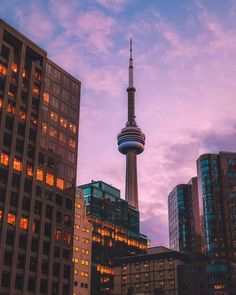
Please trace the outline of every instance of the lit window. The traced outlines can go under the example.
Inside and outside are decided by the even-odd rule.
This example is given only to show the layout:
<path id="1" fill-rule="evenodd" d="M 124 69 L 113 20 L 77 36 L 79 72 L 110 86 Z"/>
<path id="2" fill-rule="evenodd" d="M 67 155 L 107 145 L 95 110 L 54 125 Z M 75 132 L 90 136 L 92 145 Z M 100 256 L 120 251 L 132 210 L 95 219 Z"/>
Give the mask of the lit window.
<path id="1" fill-rule="evenodd" d="M 80 237 L 76 235 L 74 235 L 74 240 L 79 241 L 80 239 Z"/>
<path id="2" fill-rule="evenodd" d="M 74 263 L 78 263 L 79 261 L 79 259 L 77 258 L 72 258 L 72 260 Z"/>
<path id="3" fill-rule="evenodd" d="M 26 71 L 27 70 L 23 69 L 22 76 L 24 79 L 26 76 Z"/>
<path id="4" fill-rule="evenodd" d="M 37 169 L 37 175 L 36 176 L 37 180 L 42 181 L 43 181 L 43 170 L 39 169 Z"/>
<path id="5" fill-rule="evenodd" d="M 7 154 L 1 153 L 0 156 L 0 163 L 4 165 L 8 166 L 9 162 L 9 156 Z"/>
<path id="6" fill-rule="evenodd" d="M 33 169 L 31 165 L 27 164 L 26 168 L 27 170 L 27 175 L 32 177 L 33 175 Z"/>
<path id="7" fill-rule="evenodd" d="M 42 78 L 40 73 L 36 72 L 35 72 L 34 76 L 35 80 L 40 81 L 41 81 L 41 77 Z"/>
<path id="8" fill-rule="evenodd" d="M 28 219 L 25 217 L 21 217 L 20 222 L 20 228 L 26 230 L 28 229 Z"/>
<path id="9" fill-rule="evenodd" d="M 55 185 L 54 184 L 54 176 L 52 174 L 46 173 L 46 183 L 51 186 Z"/>
<path id="10" fill-rule="evenodd" d="M 64 188 L 64 180 L 60 179 L 62 178 L 57 178 L 56 183 L 57 188 L 61 189 L 62 191 Z"/>
<path id="11" fill-rule="evenodd" d="M 67 120 L 65 118 L 61 117 L 60 120 L 60 125 L 64 127 L 65 128 L 67 128 Z"/>
<path id="12" fill-rule="evenodd" d="M 74 139 L 70 138 L 69 139 L 69 147 L 74 148 L 76 148 L 76 141 Z"/>
<path id="13" fill-rule="evenodd" d="M 14 114 L 15 112 L 15 108 L 13 104 L 12 103 L 8 103 L 7 107 L 6 111 L 7 109 L 7 112 Z"/>
<path id="14" fill-rule="evenodd" d="M 34 86 L 33 89 L 33 94 L 39 96 L 40 93 L 40 89 L 38 87 Z"/>
<path id="15" fill-rule="evenodd" d="M 0 221 L 2 221 L 3 216 L 3 212 L 4 211 L 0 210 Z"/>
<path id="16" fill-rule="evenodd" d="M 60 132 L 59 135 L 59 140 L 65 143 L 66 143 L 66 134 L 64 132 Z"/>
<path id="17" fill-rule="evenodd" d="M 80 209 L 81 207 L 82 206 L 78 203 L 75 203 L 75 207 Z"/>
<path id="18" fill-rule="evenodd" d="M 74 275 L 78 275 L 78 269 L 74 269 Z"/>
<path id="19" fill-rule="evenodd" d="M 76 125 L 72 123 L 69 123 L 69 128 L 71 132 L 76 133 Z"/>
<path id="20" fill-rule="evenodd" d="M 16 63 L 13 63 L 11 68 L 14 73 L 17 73 L 18 67 Z"/>
<path id="21" fill-rule="evenodd" d="M 57 137 L 57 129 L 53 128 L 55 127 L 50 126 L 49 133 L 49 135 L 53 137 Z"/>
<path id="22" fill-rule="evenodd" d="M 14 169 L 18 171 L 22 171 L 22 164 L 18 159 L 14 158 L 13 165 L 13 169 Z"/>
<path id="23" fill-rule="evenodd" d="M 37 117 L 36 119 L 35 115 L 31 115 L 31 121 L 30 119 L 31 123 L 31 124 L 36 125 L 37 123 Z"/>
<path id="24" fill-rule="evenodd" d="M 56 113 L 52 111 L 51 111 L 50 115 L 50 119 L 56 122 L 58 121 L 58 117 L 57 113 Z"/>
<path id="25" fill-rule="evenodd" d="M 0 64 L 0 73 L 4 75 L 5 77 L 7 74 L 7 69 L 4 65 Z"/>
<path id="26" fill-rule="evenodd" d="M 71 242 L 71 234 L 67 232 L 65 232 L 64 235 L 64 241 L 68 244 L 72 243 Z"/>
<path id="27" fill-rule="evenodd" d="M 47 124 L 43 122 L 42 125 L 42 132 L 46 133 L 47 131 Z"/>
<path id="28" fill-rule="evenodd" d="M 8 91 L 8 96 L 15 98 L 14 97 L 14 93 L 12 91 Z"/>
<path id="29" fill-rule="evenodd" d="M 22 120 L 26 120 L 26 114 L 25 110 L 21 109 L 20 108 L 19 118 Z"/>
<path id="30" fill-rule="evenodd" d="M 49 103 L 49 98 L 50 100 L 49 93 L 45 91 L 43 97 L 44 102 Z"/>
<path id="31" fill-rule="evenodd" d="M 2 108 L 3 104 L 3 99 L 0 99 L 0 108 Z"/>
<path id="32" fill-rule="evenodd" d="M 56 241 L 57 239 L 57 241 L 61 240 L 61 230 L 59 229 L 55 229 L 54 236 Z"/>
<path id="33" fill-rule="evenodd" d="M 14 214 L 10 213 L 8 213 L 8 217 L 7 222 L 8 224 L 15 225 L 16 221 L 16 216 Z"/>
<path id="34" fill-rule="evenodd" d="M 74 245 L 73 249 L 76 253 L 77 252 L 79 251 L 79 247 L 75 246 Z"/>

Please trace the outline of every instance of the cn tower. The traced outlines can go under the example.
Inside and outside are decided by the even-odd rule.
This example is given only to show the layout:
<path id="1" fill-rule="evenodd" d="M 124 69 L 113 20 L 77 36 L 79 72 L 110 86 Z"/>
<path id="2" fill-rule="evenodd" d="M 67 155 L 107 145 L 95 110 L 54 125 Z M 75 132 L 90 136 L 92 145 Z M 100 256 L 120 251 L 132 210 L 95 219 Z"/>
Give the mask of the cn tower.
<path id="1" fill-rule="evenodd" d="M 117 136 L 118 144 L 118 148 L 120 152 L 126 156 L 126 185 L 125 198 L 131 206 L 135 207 L 138 211 L 138 191 L 137 168 L 137 155 L 144 151 L 145 140 L 145 136 L 141 130 L 138 126 L 136 122 L 135 109 L 135 92 L 136 90 L 134 86 L 134 71 L 132 53 L 132 39 L 130 39 L 130 47 L 129 70 L 129 84 L 127 89 L 128 95 L 128 120 L 126 123 L 126 125 Z"/>

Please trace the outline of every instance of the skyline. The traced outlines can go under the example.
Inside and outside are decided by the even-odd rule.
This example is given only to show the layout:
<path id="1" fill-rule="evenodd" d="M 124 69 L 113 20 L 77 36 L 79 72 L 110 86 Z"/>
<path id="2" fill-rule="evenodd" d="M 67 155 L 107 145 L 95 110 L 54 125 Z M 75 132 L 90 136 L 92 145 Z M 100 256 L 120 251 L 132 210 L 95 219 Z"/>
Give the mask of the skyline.
<path id="1" fill-rule="evenodd" d="M 168 245 L 167 197 L 175 185 L 186 182 L 196 174 L 196 160 L 203 152 L 216 153 L 221 150 L 235 151 L 236 147 L 234 142 L 236 122 L 234 112 L 235 103 L 234 95 L 236 88 L 234 81 L 236 40 L 235 27 L 236 4 L 232 0 L 225 3 L 221 1 L 177 1 L 173 10 L 170 1 L 150 1 L 144 4 L 141 0 L 118 0 L 114 1 L 104 0 L 91 1 L 84 3 L 72 0 L 70 6 L 62 1 L 36 1 L 29 3 L 22 1 L 3 1 L 0 10 L 0 17 L 48 51 L 49 58 L 58 63 L 82 82 L 81 104 L 81 118 L 77 184 L 89 183 L 92 179 L 105 181 L 122 190 L 122 195 L 124 199 L 125 175 L 125 161 L 117 149 L 116 136 L 126 119 L 128 75 L 129 37 L 133 37 L 136 97 L 136 111 L 138 122 L 146 136 L 145 153 L 138 158 L 139 194 L 142 228 L 142 233 L 147 234 L 153 245 L 161 244 Z M 38 30 L 39 23 L 42 29 Z"/>

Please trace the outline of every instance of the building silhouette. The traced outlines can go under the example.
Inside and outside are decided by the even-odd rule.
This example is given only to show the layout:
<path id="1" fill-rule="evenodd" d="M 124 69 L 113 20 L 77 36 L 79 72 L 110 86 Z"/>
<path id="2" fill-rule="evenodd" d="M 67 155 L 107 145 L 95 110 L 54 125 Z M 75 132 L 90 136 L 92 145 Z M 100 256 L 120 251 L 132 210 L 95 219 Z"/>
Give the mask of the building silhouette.
<path id="1" fill-rule="evenodd" d="M 75 189 L 77 158 L 79 110 L 80 98 L 80 82 L 50 60 L 45 51 L 0 19 L 0 187 L 0 294 L 36 294 L 65 295 L 72 294 L 73 272 L 72 256 L 73 252 L 73 234 Z"/>

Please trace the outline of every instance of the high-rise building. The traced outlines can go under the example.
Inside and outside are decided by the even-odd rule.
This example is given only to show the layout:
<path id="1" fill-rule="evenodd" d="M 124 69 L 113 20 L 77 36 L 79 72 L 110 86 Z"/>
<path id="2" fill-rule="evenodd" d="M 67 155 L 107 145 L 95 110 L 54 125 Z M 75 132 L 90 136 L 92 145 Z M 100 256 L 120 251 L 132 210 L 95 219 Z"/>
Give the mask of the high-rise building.
<path id="1" fill-rule="evenodd" d="M 73 247 L 73 232 L 75 189 L 77 157 L 79 109 L 80 99 L 80 82 L 46 57 L 47 53 L 31 41 L 0 19 L 0 187 L 0 294 L 34 294 L 67 295 L 73 293 L 73 265 L 72 261 Z"/>
<path id="2" fill-rule="evenodd" d="M 113 264 L 115 258 L 141 253 L 145 253 L 147 248 L 147 238 L 139 233 L 139 213 L 134 207 L 129 205 L 127 201 L 120 198 L 120 191 L 116 188 L 101 181 L 94 181 L 90 183 L 80 186 L 84 194 L 87 212 L 87 216 L 91 223 L 93 228 L 92 235 L 92 259 L 91 282 L 91 294 L 96 295 L 109 294 L 113 294 L 113 285 L 114 275 Z"/>
<path id="3" fill-rule="evenodd" d="M 168 197 L 169 228 L 169 241 L 171 249 L 186 253 L 187 252 L 201 252 L 201 236 L 199 214 L 198 191 L 197 178 L 195 177 L 190 180 L 188 184 L 180 184 L 175 187 Z"/>
<path id="4" fill-rule="evenodd" d="M 92 229 L 92 225 L 89 221 L 86 215 L 86 209 L 85 202 L 82 190 L 77 188 L 76 191 L 75 208 L 74 231 L 73 251 L 74 273 L 74 288 L 73 295 L 91 295 L 90 289 L 91 283 L 91 261 Z"/>
<path id="5" fill-rule="evenodd" d="M 225 258 L 236 261 L 236 153 L 225 152 L 221 152 L 218 154 L 205 154 L 199 157 L 197 161 L 197 166 L 199 182 L 200 199 L 201 208 L 200 213 L 203 217 L 204 223 L 205 251 L 208 257 L 215 258 Z"/>
<path id="6" fill-rule="evenodd" d="M 126 126 L 122 129 L 117 138 L 118 142 L 118 148 L 121 153 L 126 155 L 126 186 L 125 197 L 129 204 L 138 210 L 138 191 L 137 168 L 137 155 L 144 151 L 145 140 L 145 136 L 141 130 L 138 126 L 136 122 L 135 109 L 135 97 L 134 76 L 133 66 L 132 49 L 132 40 L 130 40 L 130 48 L 129 71 L 129 85 L 127 89 L 128 95 L 128 121 L 126 122 Z"/>
<path id="7" fill-rule="evenodd" d="M 114 282 L 114 295 L 130 295 L 134 294 L 161 295 L 167 294 L 178 295 L 184 294 L 179 290 L 178 279 L 178 270 L 181 265 L 185 265 L 187 258 L 184 254 L 169 249 L 161 246 L 148 249 L 147 254 L 135 255 L 128 257 L 123 257 L 116 260 L 114 271 L 115 275 Z"/>

